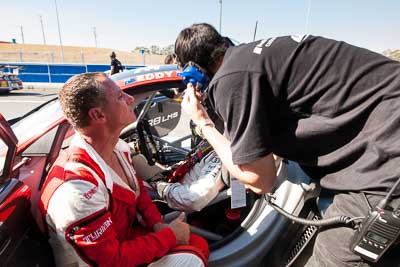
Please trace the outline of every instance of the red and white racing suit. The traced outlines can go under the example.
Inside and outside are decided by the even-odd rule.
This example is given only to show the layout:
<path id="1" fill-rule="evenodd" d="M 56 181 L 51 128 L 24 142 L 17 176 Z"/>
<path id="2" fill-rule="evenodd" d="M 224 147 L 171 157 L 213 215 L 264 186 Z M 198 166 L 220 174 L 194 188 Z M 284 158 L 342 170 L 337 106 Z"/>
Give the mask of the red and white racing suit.
<path id="1" fill-rule="evenodd" d="M 208 256 L 208 246 L 205 240 L 191 233 L 189 246 L 176 246 L 176 236 L 169 227 L 157 232 L 153 232 L 154 223 L 163 222 L 160 214 L 147 193 L 142 181 L 132 167 L 128 144 L 123 141 L 119 140 L 114 150 L 129 179 L 129 185 L 123 182 L 119 176 L 108 166 L 97 152 L 76 133 L 70 147 L 63 155 L 59 157 L 51 169 L 42 190 L 39 204 L 49 235 L 49 241 L 53 249 L 57 266 L 134 266 L 155 262 L 149 266 L 205 266 Z M 142 226 L 138 225 L 139 220 Z"/>

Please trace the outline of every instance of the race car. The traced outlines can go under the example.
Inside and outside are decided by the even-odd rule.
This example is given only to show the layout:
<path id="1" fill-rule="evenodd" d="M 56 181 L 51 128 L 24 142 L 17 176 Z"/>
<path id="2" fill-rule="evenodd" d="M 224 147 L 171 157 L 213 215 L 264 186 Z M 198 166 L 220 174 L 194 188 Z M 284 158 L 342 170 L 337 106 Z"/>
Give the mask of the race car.
<path id="1" fill-rule="evenodd" d="M 313 209 L 308 199 L 314 196 L 317 188 L 296 163 L 283 160 L 278 169 L 278 181 L 271 195 L 258 195 L 249 191 L 245 191 L 243 207 L 232 208 L 233 194 L 230 186 L 224 187 L 204 209 L 187 214 L 187 221 L 191 226 L 192 231 L 204 237 L 208 242 L 211 252 L 208 266 L 290 266 L 310 239 L 310 228 L 293 224 L 268 204 L 271 196 L 276 204 L 292 215 L 314 216 Z M 68 148 L 69 141 L 74 133 L 71 126 L 64 117 L 57 99 L 53 99 L 9 123 L 0 115 L 0 266 L 53 266 L 52 252 L 45 235 L 39 229 L 38 199 L 40 190 L 52 165 L 61 151 Z M 185 159 L 189 152 L 186 141 L 191 137 L 188 125 L 180 125 L 181 111 L 180 102 L 165 96 L 166 91 L 186 88 L 182 81 L 181 70 L 175 65 L 161 65 L 130 70 L 110 77 L 127 93 L 136 97 L 148 96 L 135 109 L 139 120 L 123 130 L 120 137 L 135 147 L 137 154 L 143 155 L 148 166 L 158 164 L 167 169 Z M 176 216 L 176 211 L 158 199 L 157 204 L 166 221 Z M 177 127 L 188 127 L 183 136 L 172 136 Z M 142 174 L 145 180 L 153 175 Z M 144 122 L 147 127 L 137 127 Z"/>

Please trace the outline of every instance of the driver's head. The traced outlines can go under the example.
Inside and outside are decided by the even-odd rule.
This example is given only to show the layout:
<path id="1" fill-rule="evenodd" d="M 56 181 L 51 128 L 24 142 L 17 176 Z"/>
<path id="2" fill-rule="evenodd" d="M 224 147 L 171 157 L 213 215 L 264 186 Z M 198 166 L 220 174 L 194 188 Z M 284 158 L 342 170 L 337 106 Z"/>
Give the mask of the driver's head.
<path id="1" fill-rule="evenodd" d="M 104 106 L 106 101 L 106 95 L 101 82 L 101 78 L 107 78 L 106 74 L 102 73 L 86 73 L 72 76 L 63 86 L 59 93 L 59 98 L 62 109 L 65 115 L 74 128 L 80 129 L 88 126 L 90 122 L 90 118 L 88 115 L 89 109 L 96 107 Z"/>
<path id="2" fill-rule="evenodd" d="M 135 120 L 136 117 L 132 109 L 134 102 L 134 98 L 125 93 L 110 79 L 103 73 L 85 73 L 71 77 L 63 86 L 59 93 L 59 98 L 62 109 L 66 117 L 75 129 L 82 129 L 89 126 L 93 123 L 97 126 L 103 125 L 107 128 L 119 129 L 124 127 Z"/>
<path id="3" fill-rule="evenodd" d="M 175 52 L 178 65 L 181 67 L 185 66 L 189 61 L 193 61 L 206 70 L 208 75 L 212 75 L 216 72 L 217 68 L 229 45 L 223 36 L 221 36 L 215 28 L 209 24 L 203 23 L 198 24 L 194 24 L 191 26 L 182 30 L 177 37 L 175 44 Z"/>

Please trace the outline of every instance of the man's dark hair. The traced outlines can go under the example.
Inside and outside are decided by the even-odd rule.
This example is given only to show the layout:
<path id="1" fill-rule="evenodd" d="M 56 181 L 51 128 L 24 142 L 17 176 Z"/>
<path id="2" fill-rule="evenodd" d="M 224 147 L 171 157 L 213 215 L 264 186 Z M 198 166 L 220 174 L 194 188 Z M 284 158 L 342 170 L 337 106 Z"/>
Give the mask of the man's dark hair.
<path id="1" fill-rule="evenodd" d="M 108 77 L 103 73 L 86 73 L 72 76 L 63 86 L 59 93 L 59 100 L 63 111 L 68 120 L 75 129 L 80 129 L 89 125 L 90 120 L 88 113 L 91 108 L 104 106 L 106 102 L 106 97 L 104 88 L 98 80 L 101 77 Z"/>
<path id="2" fill-rule="evenodd" d="M 225 53 L 228 47 L 227 43 L 225 40 L 212 25 L 204 23 L 194 24 L 191 26 L 182 30 L 177 37 L 175 44 L 175 53 L 177 57 L 177 63 L 182 67 L 190 61 L 193 61 L 203 68 L 210 74 L 212 69 L 215 67 L 220 59 Z"/>

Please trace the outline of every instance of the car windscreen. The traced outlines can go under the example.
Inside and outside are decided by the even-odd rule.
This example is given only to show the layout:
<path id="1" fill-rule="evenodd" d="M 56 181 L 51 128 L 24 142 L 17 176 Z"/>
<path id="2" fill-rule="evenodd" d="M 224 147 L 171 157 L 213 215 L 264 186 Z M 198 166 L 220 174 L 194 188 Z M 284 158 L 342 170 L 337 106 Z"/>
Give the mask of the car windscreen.
<path id="1" fill-rule="evenodd" d="M 20 120 L 11 126 L 11 127 L 15 134 L 18 139 L 18 143 L 21 144 L 25 142 L 34 136 L 42 134 L 63 117 L 63 113 L 59 104 L 58 100 L 54 100 L 36 111 L 24 117 Z"/>

